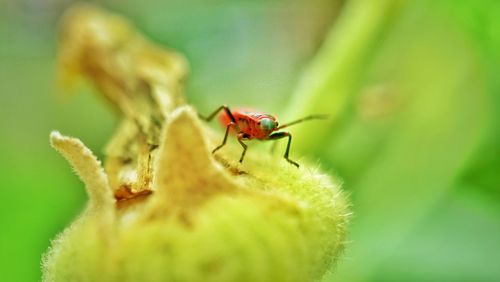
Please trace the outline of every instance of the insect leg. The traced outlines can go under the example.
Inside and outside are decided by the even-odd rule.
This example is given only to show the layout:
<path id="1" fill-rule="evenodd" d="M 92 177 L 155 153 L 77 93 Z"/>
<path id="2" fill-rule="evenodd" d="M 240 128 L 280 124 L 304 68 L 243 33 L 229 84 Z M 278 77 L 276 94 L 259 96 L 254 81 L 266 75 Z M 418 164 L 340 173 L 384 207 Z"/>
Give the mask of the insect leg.
<path id="1" fill-rule="evenodd" d="M 290 133 L 288 132 L 279 132 L 271 134 L 268 138 L 268 140 L 275 140 L 283 138 L 288 137 L 288 139 L 287 146 L 285 151 L 284 158 L 290 163 L 298 168 L 299 166 L 299 164 L 289 159 L 289 152 L 290 150 L 292 137 Z"/>
<path id="2" fill-rule="evenodd" d="M 231 122 L 236 123 L 236 121 L 231 111 L 226 105 L 223 105 L 218 108 L 212 113 L 209 116 L 205 117 L 199 114 L 199 117 L 204 120 L 206 121 L 210 121 L 222 110 L 224 110 L 229 118 L 230 118 Z"/>
<path id="3" fill-rule="evenodd" d="M 212 151 L 212 155 L 213 154 L 218 150 L 223 147 L 226 143 L 229 132 L 231 127 L 235 126 L 235 123 L 232 122 L 228 124 L 226 130 L 222 143 Z"/>
<path id="4" fill-rule="evenodd" d="M 241 145 L 243 147 L 243 151 L 240 158 L 239 162 L 242 163 L 243 160 L 246 153 L 247 149 L 248 146 L 244 143 L 243 143 L 242 139 L 244 138 L 244 135 L 240 134 L 238 136 L 238 141 Z"/>

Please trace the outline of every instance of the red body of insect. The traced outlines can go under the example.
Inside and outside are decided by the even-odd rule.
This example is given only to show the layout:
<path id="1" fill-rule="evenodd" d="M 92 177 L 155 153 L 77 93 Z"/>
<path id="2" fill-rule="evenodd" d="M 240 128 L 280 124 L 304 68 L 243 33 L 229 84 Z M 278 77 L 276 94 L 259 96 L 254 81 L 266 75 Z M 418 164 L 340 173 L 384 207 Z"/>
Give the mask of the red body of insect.
<path id="1" fill-rule="evenodd" d="M 261 140 L 267 139 L 271 133 L 277 129 L 278 123 L 275 117 L 271 115 L 265 114 L 250 110 L 246 109 L 235 109 L 237 110 L 232 110 L 232 114 L 240 131 L 241 132 L 236 132 L 232 129 L 233 133 L 243 134 L 242 138 L 249 139 L 253 139 L 253 138 Z M 232 122 L 231 119 L 227 113 L 223 111 L 219 116 L 219 120 L 224 127 L 226 127 Z M 275 126 L 266 128 L 261 126 L 262 120 L 269 123 L 268 119 L 273 122 Z"/>

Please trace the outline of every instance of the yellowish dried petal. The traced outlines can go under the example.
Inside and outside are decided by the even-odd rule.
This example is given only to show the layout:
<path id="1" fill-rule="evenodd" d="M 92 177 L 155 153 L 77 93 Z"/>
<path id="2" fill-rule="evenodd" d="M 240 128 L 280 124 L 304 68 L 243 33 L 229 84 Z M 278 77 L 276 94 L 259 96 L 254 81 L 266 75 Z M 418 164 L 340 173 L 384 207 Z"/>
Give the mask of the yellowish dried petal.
<path id="1" fill-rule="evenodd" d="M 229 189 L 235 185 L 229 178 L 227 173 L 213 158 L 206 144 L 205 129 L 202 127 L 195 111 L 188 107 L 181 107 L 170 116 L 170 120 L 166 125 L 165 135 L 162 141 L 155 169 L 154 183 L 155 199 L 157 203 L 153 209 L 157 210 L 165 207 L 186 210 L 192 209 L 219 193 L 226 193 L 235 189 Z"/>
<path id="2" fill-rule="evenodd" d="M 50 134 L 50 140 L 53 147 L 69 162 L 86 186 L 86 190 L 89 198 L 90 209 L 96 212 L 105 212 L 105 210 L 112 210 L 114 203 L 111 189 L 109 186 L 107 177 L 100 163 L 92 153 L 79 139 L 67 137 L 62 135 L 59 132 L 55 131 Z"/>

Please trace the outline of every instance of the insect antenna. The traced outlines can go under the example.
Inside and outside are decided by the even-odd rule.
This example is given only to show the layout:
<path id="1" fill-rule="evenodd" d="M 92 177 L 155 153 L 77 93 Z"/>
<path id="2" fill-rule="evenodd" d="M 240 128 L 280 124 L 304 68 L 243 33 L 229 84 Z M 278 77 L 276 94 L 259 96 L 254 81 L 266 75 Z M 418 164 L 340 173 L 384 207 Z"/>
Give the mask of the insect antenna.
<path id="1" fill-rule="evenodd" d="M 314 119 L 327 119 L 331 116 L 327 114 L 319 114 L 317 115 L 312 115 L 296 120 L 282 125 L 276 128 L 276 130 L 277 130 L 294 125 L 302 122 Z"/>

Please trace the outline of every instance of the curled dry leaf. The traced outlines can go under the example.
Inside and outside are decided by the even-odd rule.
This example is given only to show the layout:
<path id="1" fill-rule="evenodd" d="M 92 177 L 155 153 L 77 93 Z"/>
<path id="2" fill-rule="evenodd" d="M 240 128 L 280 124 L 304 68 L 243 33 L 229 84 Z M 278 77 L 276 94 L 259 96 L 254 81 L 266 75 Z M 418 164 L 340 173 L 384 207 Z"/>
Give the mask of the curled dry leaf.
<path id="1" fill-rule="evenodd" d="M 154 45 L 145 39 L 124 19 L 89 6 L 75 6 L 63 18 L 60 57 L 62 76 L 66 82 L 82 77 L 93 83 L 99 92 L 110 101 L 123 120 L 107 146 L 104 169 L 90 151 L 77 139 L 66 137 L 56 132 L 51 135 L 51 143 L 70 163 L 87 187 L 89 205 L 85 212 L 53 242 L 43 261 L 43 281 L 307 281 L 320 278 L 333 264 L 343 247 L 349 214 L 346 200 L 338 184 L 329 177 L 306 165 L 298 169 L 281 160 L 265 153 L 252 152 L 242 165 L 237 162 L 240 148 L 229 145 L 214 156 L 210 150 L 220 141 L 199 119 L 195 110 L 184 102 L 181 84 L 187 72 L 187 66 L 182 56 Z"/>

